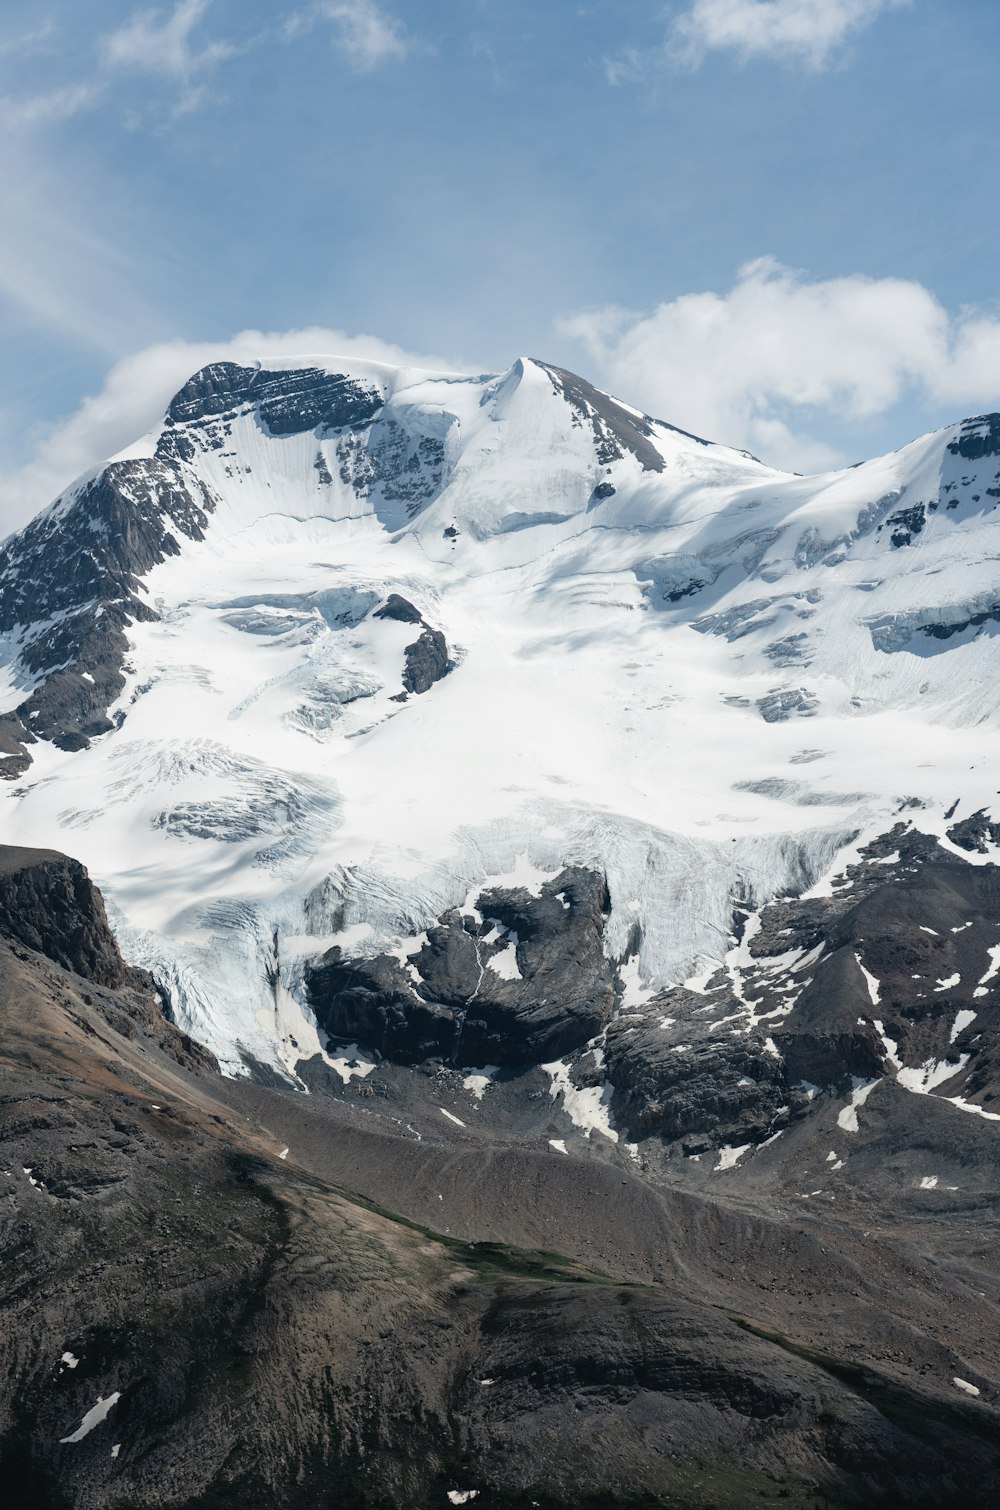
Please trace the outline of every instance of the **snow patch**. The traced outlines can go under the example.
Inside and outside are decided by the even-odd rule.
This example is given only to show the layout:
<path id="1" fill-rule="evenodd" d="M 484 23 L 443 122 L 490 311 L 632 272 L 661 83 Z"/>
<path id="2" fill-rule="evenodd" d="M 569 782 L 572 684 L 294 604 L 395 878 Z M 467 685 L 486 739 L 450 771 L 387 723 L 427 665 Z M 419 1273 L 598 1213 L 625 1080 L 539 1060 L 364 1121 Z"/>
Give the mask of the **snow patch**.
<path id="1" fill-rule="evenodd" d="M 855 953 L 855 957 L 856 961 L 865 979 L 872 1004 L 877 1006 L 880 1002 L 880 981 L 868 971 L 862 962 L 859 954 Z"/>
<path id="2" fill-rule="evenodd" d="M 97 1402 L 84 1416 L 81 1424 L 73 1434 L 60 1439 L 60 1443 L 76 1443 L 82 1440 L 96 1427 L 104 1421 L 121 1396 L 121 1392 L 117 1391 L 106 1397 L 99 1397 Z"/>
<path id="3" fill-rule="evenodd" d="M 517 959 L 517 940 L 516 935 L 509 940 L 504 949 L 490 956 L 486 962 L 486 966 L 502 979 L 508 981 L 523 979 Z"/>
<path id="4" fill-rule="evenodd" d="M 572 1082 L 567 1061 L 557 1061 L 540 1066 L 550 1077 L 549 1093 L 552 1100 L 562 1094 L 564 1109 L 576 1127 L 580 1129 L 588 1139 L 595 1130 L 614 1143 L 618 1143 L 618 1133 L 611 1126 L 609 1107 L 614 1088 L 609 1081 L 601 1087 L 577 1088 Z"/>
<path id="5" fill-rule="evenodd" d="M 876 1086 L 881 1083 L 880 1079 L 865 1081 L 856 1077 L 852 1077 L 853 1088 L 850 1103 L 839 1111 L 837 1120 L 839 1128 L 848 1132 L 859 1132 L 858 1110 L 866 1101 Z"/>
<path id="6" fill-rule="evenodd" d="M 873 1019 L 873 1024 L 881 1040 L 888 1059 L 892 1065 L 896 1068 L 897 1072 L 903 1068 L 901 1059 L 899 1058 L 897 1042 L 889 1037 L 886 1032 L 883 1023 L 880 1019 Z"/>
<path id="7" fill-rule="evenodd" d="M 939 1085 L 951 1079 L 963 1069 L 969 1060 L 969 1054 L 961 1054 L 956 1063 L 947 1059 L 938 1061 L 928 1060 L 918 1067 L 905 1067 L 897 1071 L 897 1083 L 910 1092 L 924 1095 L 929 1094 Z"/>
<path id="8" fill-rule="evenodd" d="M 340 1049 L 339 1053 L 333 1054 L 324 1051 L 323 1057 L 328 1066 L 336 1071 L 344 1084 L 348 1085 L 353 1078 L 365 1079 L 377 1069 L 377 1063 L 364 1057 L 361 1050 L 357 1044 L 352 1044 Z"/>
<path id="9" fill-rule="evenodd" d="M 980 1106 L 956 1096 L 942 1098 L 962 1111 L 979 1116 L 986 1120 L 1000 1122 L 1000 1113 L 990 1113 Z"/>
<path id="10" fill-rule="evenodd" d="M 718 1172 L 734 1168 L 753 1145 L 748 1143 L 737 1147 L 727 1145 L 719 1149 L 719 1159 L 714 1172 Z"/>
<path id="11" fill-rule="evenodd" d="M 499 1067 L 488 1065 L 478 1069 L 472 1069 L 463 1079 L 463 1088 L 469 1091 L 477 1102 L 481 1102 L 494 1077 L 499 1072 Z"/>
<path id="12" fill-rule="evenodd" d="M 618 972 L 622 987 L 621 1006 L 623 1010 L 642 1008 L 656 993 L 656 988 L 644 981 L 640 973 L 638 956 L 632 956 L 619 965 Z M 663 1019 L 663 1022 L 670 1022 L 672 1019 Z"/>
<path id="13" fill-rule="evenodd" d="M 1000 973 L 1000 944 L 988 948 L 987 952 L 990 960 L 990 965 L 977 984 L 983 988 Z"/>

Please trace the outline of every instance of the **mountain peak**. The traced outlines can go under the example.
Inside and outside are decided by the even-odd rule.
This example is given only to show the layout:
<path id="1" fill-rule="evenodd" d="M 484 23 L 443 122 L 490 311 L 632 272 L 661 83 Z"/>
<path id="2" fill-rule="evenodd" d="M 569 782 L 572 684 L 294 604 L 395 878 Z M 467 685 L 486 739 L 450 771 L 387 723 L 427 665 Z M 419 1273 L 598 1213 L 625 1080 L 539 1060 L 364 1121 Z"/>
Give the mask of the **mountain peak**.
<path id="1" fill-rule="evenodd" d="M 72 814 L 84 860 L 100 875 L 140 958 L 168 982 L 178 1018 L 232 1066 L 248 1055 L 291 1074 L 304 1034 L 298 1007 L 277 1023 L 255 963 L 260 939 L 368 928 L 365 947 L 381 958 L 420 919 L 430 922 L 504 876 L 554 877 L 581 865 L 608 881 L 607 949 L 622 958 L 632 939 L 642 979 L 663 985 L 729 928 L 732 894 L 764 898 L 818 882 L 847 836 L 893 820 L 902 802 L 938 828 L 957 791 L 985 810 L 992 795 L 977 745 L 998 714 L 989 644 L 1000 608 L 990 563 L 999 547 L 996 417 L 982 416 L 860 467 L 814 479 L 793 477 L 645 415 L 554 364 L 523 357 L 505 373 L 463 377 L 311 355 L 260 364 L 212 363 L 191 376 L 171 401 L 163 424 L 7 542 L 0 557 L 0 613 L 6 680 L 0 754 L 27 840 L 60 843 L 58 815 Z M 888 772 L 871 751 L 903 729 L 907 755 Z M 305 947 L 275 969 L 302 1000 Z M 158 872 L 155 904 L 140 877 L 150 863 Z"/>

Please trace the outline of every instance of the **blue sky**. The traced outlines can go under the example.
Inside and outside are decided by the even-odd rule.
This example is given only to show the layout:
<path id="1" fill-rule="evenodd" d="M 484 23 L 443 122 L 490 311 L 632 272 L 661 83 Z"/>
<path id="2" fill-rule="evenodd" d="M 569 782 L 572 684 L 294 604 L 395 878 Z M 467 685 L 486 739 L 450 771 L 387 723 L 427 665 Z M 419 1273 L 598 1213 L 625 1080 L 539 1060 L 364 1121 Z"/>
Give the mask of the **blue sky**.
<path id="1" fill-rule="evenodd" d="M 0 25 L 1 204 L 0 259 L 0 524 L 14 523 L 46 502 L 46 493 L 148 420 L 178 372 L 242 331 L 326 333 L 350 351 L 386 347 L 477 370 L 504 367 L 521 352 L 565 362 L 663 417 L 804 470 L 876 453 L 950 418 L 1000 404 L 999 197 L 995 188 L 1000 10 L 995 0 L 520 0 L 181 0 L 150 8 L 111 0 L 6 0 Z"/>

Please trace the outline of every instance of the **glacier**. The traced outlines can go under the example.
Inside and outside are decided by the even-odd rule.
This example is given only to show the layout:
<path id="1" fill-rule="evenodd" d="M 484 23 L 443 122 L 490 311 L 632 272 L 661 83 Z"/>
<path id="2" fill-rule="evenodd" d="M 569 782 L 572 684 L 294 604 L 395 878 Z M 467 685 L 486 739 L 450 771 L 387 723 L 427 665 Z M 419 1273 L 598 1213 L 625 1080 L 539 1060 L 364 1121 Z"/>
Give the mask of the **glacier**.
<path id="1" fill-rule="evenodd" d="M 471 905 L 478 891 L 582 867 L 604 874 L 612 902 L 604 944 L 640 999 L 734 956 L 734 907 L 752 912 L 777 897 L 819 894 L 861 845 L 905 817 L 946 844 L 947 822 L 991 806 L 1000 690 L 993 637 L 1000 618 L 1000 420 L 971 418 L 869 463 L 816 477 L 798 477 L 644 415 L 556 367 L 524 357 L 503 374 L 466 377 L 307 354 L 248 369 L 220 363 L 193 376 L 152 432 L 74 485 L 1 550 L 0 720 L 12 764 L 1 793 L 6 843 L 73 847 L 104 892 L 125 957 L 153 971 L 178 1022 L 236 1075 L 263 1064 L 296 1085 L 296 1065 L 319 1052 L 343 1067 L 345 1054 L 317 1026 L 304 984 L 308 963 L 335 945 L 356 958 L 403 949 L 446 911 Z"/>

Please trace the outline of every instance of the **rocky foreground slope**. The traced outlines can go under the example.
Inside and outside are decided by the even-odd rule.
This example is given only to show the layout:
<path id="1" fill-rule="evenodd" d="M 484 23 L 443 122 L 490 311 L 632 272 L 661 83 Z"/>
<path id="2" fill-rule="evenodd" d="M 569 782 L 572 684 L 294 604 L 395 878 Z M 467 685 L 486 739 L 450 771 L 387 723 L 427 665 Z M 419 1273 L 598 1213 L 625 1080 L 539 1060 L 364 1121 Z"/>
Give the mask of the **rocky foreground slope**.
<path id="1" fill-rule="evenodd" d="M 413 1138 L 364 1097 L 350 1116 L 335 1102 L 222 1079 L 212 1062 L 159 1017 L 157 993 L 121 964 L 97 895 L 79 866 L 56 853 L 0 851 L 0 1143 L 3 1151 L 0 1466 L 8 1504 L 38 1507 L 212 1506 L 353 1507 L 540 1506 L 988 1506 L 1000 1472 L 1000 1391 L 994 1346 L 997 1290 L 995 1172 L 981 1119 L 957 1154 L 948 1142 L 948 1110 L 897 1092 L 902 1107 L 870 1097 L 863 1131 L 793 1130 L 798 1160 L 822 1167 L 826 1141 L 854 1150 L 835 1205 L 721 1189 L 711 1194 L 660 1189 L 637 1172 L 550 1153 L 541 1139 L 483 1139 L 424 1112 Z M 963 1175 L 942 1222 L 939 1194 L 908 1188 L 897 1138 L 906 1117 L 922 1163 Z M 61 908 L 59 943 L 49 943 L 53 902 Z"/>

